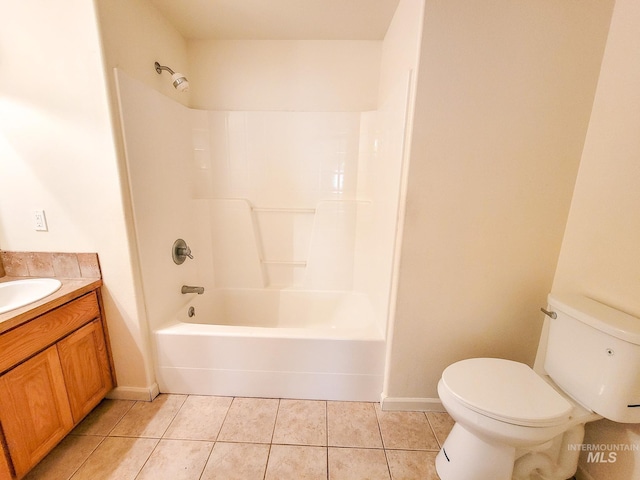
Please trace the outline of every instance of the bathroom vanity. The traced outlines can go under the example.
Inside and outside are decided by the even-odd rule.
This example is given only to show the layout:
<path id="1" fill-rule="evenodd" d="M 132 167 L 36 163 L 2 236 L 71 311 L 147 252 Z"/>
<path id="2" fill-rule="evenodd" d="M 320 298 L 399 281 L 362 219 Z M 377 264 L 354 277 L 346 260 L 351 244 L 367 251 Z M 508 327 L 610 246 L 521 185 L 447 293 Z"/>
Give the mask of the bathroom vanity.
<path id="1" fill-rule="evenodd" d="M 0 480 L 14 480 L 22 478 L 94 408 L 115 385 L 115 379 L 100 291 L 101 279 L 64 280 L 60 290 L 46 299 L 25 307 L 0 315 Z"/>

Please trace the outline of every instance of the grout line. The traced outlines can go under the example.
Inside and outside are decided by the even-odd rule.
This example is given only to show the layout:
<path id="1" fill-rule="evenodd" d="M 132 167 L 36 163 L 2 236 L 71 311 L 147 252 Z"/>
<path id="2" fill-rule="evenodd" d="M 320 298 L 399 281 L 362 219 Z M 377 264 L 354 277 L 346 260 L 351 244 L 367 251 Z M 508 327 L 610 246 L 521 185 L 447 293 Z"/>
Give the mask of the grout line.
<path id="1" fill-rule="evenodd" d="M 175 420 L 185 403 L 188 396 L 187 396 L 179 407 L 174 415 L 168 423 L 166 427 L 159 438 L 164 439 L 165 436 L 169 430 L 169 429 Z"/>
<path id="2" fill-rule="evenodd" d="M 328 449 L 329 443 L 329 416 L 328 401 L 325 401 L 325 443 Z"/>
<path id="3" fill-rule="evenodd" d="M 426 418 L 430 428 L 439 447 L 440 450 L 442 448 L 442 444 L 436 433 L 435 429 L 432 424 L 428 414 L 426 413 L 428 412 L 423 412 Z"/>
<path id="4" fill-rule="evenodd" d="M 386 447 L 385 438 L 383 434 L 379 416 L 378 413 L 378 408 L 377 410 L 374 402 L 373 404 L 374 412 L 378 427 L 378 429 L 380 436 L 382 447 L 384 449 L 388 448 Z"/>
<path id="5" fill-rule="evenodd" d="M 326 476 L 327 480 L 331 479 L 330 478 L 329 455 L 329 432 L 328 409 L 328 401 L 325 401 L 325 438 L 326 460 Z"/>
<path id="6" fill-rule="evenodd" d="M 387 453 L 388 448 L 387 448 L 385 443 L 385 439 L 382 433 L 382 429 L 380 421 L 380 416 L 383 414 L 380 406 L 380 412 L 378 412 L 378 408 L 376 408 L 376 404 L 374 404 L 374 409 L 381 439 L 383 452 L 384 452 L 388 475 L 390 480 L 393 480 L 391 470 Z"/>
<path id="7" fill-rule="evenodd" d="M 199 476 L 198 475 L 198 480 L 202 479 L 202 475 L 203 476 L 207 466 L 211 457 L 216 444 L 215 440 L 211 442 L 211 449 L 210 449 L 206 459 L 203 464 L 202 469 Z"/>
<path id="8" fill-rule="evenodd" d="M 214 440 L 214 442 L 218 442 L 219 440 L 219 436 L 227 419 L 230 410 L 234 400 L 237 397 L 232 397 L 230 402 L 228 406 L 223 419 L 220 425 L 220 427 L 218 431 Z"/>
<path id="9" fill-rule="evenodd" d="M 280 412 L 280 408 L 282 399 L 278 398 L 278 405 L 276 409 L 276 414 L 274 419 L 273 428 L 272 430 L 270 439 L 269 444 L 273 444 L 273 441 L 278 418 Z"/>
<path id="10" fill-rule="evenodd" d="M 153 455 L 157 448 L 161 440 L 162 439 L 155 439 L 156 443 L 154 447 L 151 451 L 147 458 L 145 460 L 142 465 L 138 471 L 135 475 L 134 480 L 138 478 L 140 474 L 149 461 L 149 460 Z M 143 438 L 141 437 L 136 437 L 139 438 Z"/>
<path id="11" fill-rule="evenodd" d="M 122 420 L 131 410 L 135 404 L 136 403 L 138 402 L 134 401 L 133 401 L 126 410 L 114 424 L 110 430 L 108 432 L 106 436 L 110 436 L 112 432 Z"/>
<path id="12" fill-rule="evenodd" d="M 105 436 L 100 435 L 103 439 L 98 443 L 94 449 L 93 448 L 80 464 L 67 478 L 68 480 L 72 479 L 81 468 L 86 464 L 89 459 L 104 442 L 105 441 L 107 437 Z"/>
<path id="13" fill-rule="evenodd" d="M 389 462 L 389 459 L 387 453 L 387 449 L 383 449 L 387 466 L 387 470 L 389 475 L 389 479 L 392 480 L 393 480 L 393 478 Z"/>
<path id="14" fill-rule="evenodd" d="M 271 449 L 272 445 L 270 443 L 269 445 L 268 452 L 266 461 L 264 467 L 263 480 L 266 480 L 267 470 L 269 463 L 271 453 Z"/>

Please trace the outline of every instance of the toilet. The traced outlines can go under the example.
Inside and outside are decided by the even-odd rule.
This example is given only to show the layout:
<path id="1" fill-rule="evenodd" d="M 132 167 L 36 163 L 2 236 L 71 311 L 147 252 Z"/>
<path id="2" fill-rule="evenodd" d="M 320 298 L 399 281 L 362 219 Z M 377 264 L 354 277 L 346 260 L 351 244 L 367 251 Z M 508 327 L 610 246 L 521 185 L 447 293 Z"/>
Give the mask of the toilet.
<path id="1" fill-rule="evenodd" d="M 582 295 L 552 293 L 548 298 L 546 334 L 542 335 L 539 353 L 544 359 L 544 371 L 536 372 L 525 364 L 505 359 L 489 358 L 471 358 L 454 363 L 445 369 L 438 384 L 438 393 L 443 406 L 456 422 L 436 458 L 436 469 L 441 480 L 525 480 L 541 478 L 563 480 L 575 475 L 586 423 L 604 418 L 623 423 L 640 423 L 640 320 Z"/>

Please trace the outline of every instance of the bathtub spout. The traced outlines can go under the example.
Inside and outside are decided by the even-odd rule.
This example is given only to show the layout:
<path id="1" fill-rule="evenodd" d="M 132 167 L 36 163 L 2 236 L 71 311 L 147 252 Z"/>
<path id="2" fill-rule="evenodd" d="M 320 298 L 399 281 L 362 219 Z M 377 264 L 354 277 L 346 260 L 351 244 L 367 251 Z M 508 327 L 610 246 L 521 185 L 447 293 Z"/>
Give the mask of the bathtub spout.
<path id="1" fill-rule="evenodd" d="M 181 293 L 184 294 L 192 293 L 203 294 L 204 292 L 204 287 L 191 286 L 183 285 L 181 289 Z"/>

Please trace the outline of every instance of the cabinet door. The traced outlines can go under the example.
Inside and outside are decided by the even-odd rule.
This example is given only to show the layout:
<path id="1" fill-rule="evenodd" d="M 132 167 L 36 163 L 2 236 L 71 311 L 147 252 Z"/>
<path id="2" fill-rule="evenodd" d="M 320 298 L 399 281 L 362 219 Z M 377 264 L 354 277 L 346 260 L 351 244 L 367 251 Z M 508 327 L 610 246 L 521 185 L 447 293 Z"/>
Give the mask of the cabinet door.
<path id="1" fill-rule="evenodd" d="M 9 461 L 8 452 L 5 451 L 5 447 L 4 436 L 0 430 L 0 480 L 12 480 L 12 472 Z"/>
<path id="2" fill-rule="evenodd" d="M 60 366 L 56 347 L 52 346 L 6 373 L 0 377 L 0 418 L 11 457 L 17 476 L 21 477 L 48 453 L 68 432 L 74 425 L 67 399 L 64 380 Z"/>
<path id="3" fill-rule="evenodd" d="M 101 321 L 96 319 L 62 340 L 58 342 L 57 346 L 74 422 L 77 423 L 96 406 L 113 386 L 110 368 Z"/>

